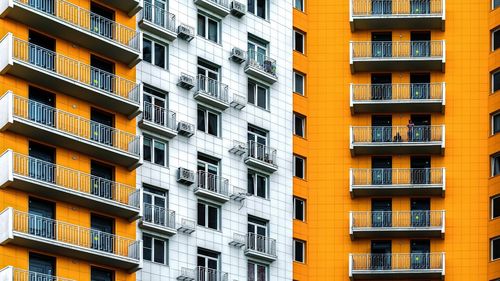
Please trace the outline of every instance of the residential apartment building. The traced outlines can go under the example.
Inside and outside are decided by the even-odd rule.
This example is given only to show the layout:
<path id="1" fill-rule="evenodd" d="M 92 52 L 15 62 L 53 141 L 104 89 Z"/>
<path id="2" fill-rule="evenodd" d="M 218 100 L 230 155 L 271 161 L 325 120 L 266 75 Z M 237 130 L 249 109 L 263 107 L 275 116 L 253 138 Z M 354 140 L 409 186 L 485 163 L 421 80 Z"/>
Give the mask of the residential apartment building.
<path id="1" fill-rule="evenodd" d="M 295 160 L 294 197 L 294 280 L 405 280 L 411 278 L 426 280 L 498 280 L 500 247 L 498 219 L 499 169 L 498 113 L 499 57 L 497 32 L 500 22 L 499 1 L 381 0 L 357 0 L 343 1 L 295 0 L 294 5 L 294 101 L 295 123 L 294 150 Z"/>

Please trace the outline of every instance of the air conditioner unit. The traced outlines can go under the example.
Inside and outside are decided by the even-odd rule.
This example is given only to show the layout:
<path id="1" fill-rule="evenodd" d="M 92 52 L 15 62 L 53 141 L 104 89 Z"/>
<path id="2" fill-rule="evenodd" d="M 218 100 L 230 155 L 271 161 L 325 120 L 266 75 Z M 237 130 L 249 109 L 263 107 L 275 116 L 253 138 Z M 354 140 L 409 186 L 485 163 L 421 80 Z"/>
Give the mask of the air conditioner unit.
<path id="1" fill-rule="evenodd" d="M 194 77 L 184 73 L 181 73 L 177 85 L 183 88 L 188 90 L 192 89 L 195 85 L 195 79 Z"/>
<path id="2" fill-rule="evenodd" d="M 244 14 L 245 16 L 246 7 L 243 3 L 235 1 L 232 1 L 231 4 L 231 14 L 235 16 L 236 17 L 241 18 Z"/>
<path id="3" fill-rule="evenodd" d="M 191 137 L 193 134 L 194 136 L 194 127 L 193 125 L 189 123 L 184 121 L 180 121 L 179 123 L 178 121 L 178 126 L 177 128 L 178 134 L 187 137 Z"/>
<path id="4" fill-rule="evenodd" d="M 185 168 L 180 167 L 178 168 L 177 177 L 177 182 L 187 185 L 190 185 L 194 183 L 195 179 L 195 174 L 194 172 L 190 170 Z"/>
<path id="5" fill-rule="evenodd" d="M 242 49 L 234 47 L 231 52 L 231 54 L 230 59 L 235 62 L 240 63 L 240 64 L 245 61 L 245 53 Z"/>
<path id="6" fill-rule="evenodd" d="M 190 26 L 184 24 L 180 24 L 178 27 L 177 34 L 178 32 L 178 37 L 189 42 L 190 41 L 194 38 L 194 28 L 193 28 Z"/>

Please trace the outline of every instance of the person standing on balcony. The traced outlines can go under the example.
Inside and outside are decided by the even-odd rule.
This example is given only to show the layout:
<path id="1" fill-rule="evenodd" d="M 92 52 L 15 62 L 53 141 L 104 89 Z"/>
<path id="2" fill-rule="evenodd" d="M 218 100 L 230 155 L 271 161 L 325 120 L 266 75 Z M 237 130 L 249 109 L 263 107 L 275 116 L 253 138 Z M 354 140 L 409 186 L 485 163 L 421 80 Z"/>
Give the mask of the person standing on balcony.
<path id="1" fill-rule="evenodd" d="M 410 119 L 407 126 L 408 130 L 408 141 L 412 141 L 413 139 L 413 132 L 414 124 L 412 120 Z"/>

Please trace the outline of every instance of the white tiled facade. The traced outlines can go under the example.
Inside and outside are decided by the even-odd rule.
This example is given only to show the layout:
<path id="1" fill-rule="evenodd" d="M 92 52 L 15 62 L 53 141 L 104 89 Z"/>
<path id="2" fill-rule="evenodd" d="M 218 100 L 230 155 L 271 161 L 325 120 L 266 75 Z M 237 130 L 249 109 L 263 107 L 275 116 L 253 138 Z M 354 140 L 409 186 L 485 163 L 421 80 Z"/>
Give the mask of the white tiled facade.
<path id="1" fill-rule="evenodd" d="M 264 199 L 256 196 L 247 196 L 243 202 L 232 200 L 214 204 L 221 206 L 219 231 L 197 226 L 192 234 L 178 233 L 169 237 L 147 230 L 150 235 L 168 239 L 167 265 L 163 265 L 145 260 L 142 270 L 137 273 L 138 281 L 175 280 L 181 275 L 181 268 L 194 269 L 197 265 L 197 248 L 203 248 L 220 253 L 218 270 L 229 273 L 227 280 L 249 280 L 247 267 L 248 259 L 244 252 L 246 247 L 237 247 L 229 245 L 235 233 L 247 234 L 247 217 L 252 216 L 266 220 L 268 224 L 268 237 L 276 239 L 276 260 L 268 264 L 267 280 L 292 280 L 292 176 L 293 172 L 292 161 L 292 9 L 290 1 L 267 0 L 268 14 L 266 21 L 248 12 L 240 19 L 230 14 L 220 19 L 221 44 L 217 44 L 197 35 L 197 15 L 199 11 L 210 14 L 208 10 L 201 9 L 191 0 L 180 1 L 170 0 L 168 4 L 169 12 L 176 16 L 176 27 L 181 23 L 194 27 L 194 39 L 190 42 L 178 38 L 170 42 L 144 31 L 144 38 L 150 37 L 168 45 L 168 71 L 144 61 L 137 66 L 137 78 L 145 85 L 150 85 L 168 93 L 168 108 L 176 113 L 177 121 L 185 121 L 195 125 L 195 134 L 189 138 L 179 135 L 163 141 L 168 142 L 167 168 L 146 161 L 137 171 L 137 186 L 145 184 L 168 191 L 168 208 L 176 212 L 176 223 L 178 228 L 182 217 L 197 222 L 197 203 L 199 198 L 194 192 L 196 185 L 187 186 L 177 182 L 177 170 L 180 166 L 196 172 L 198 152 L 220 159 L 219 167 L 221 176 L 229 180 L 229 195 L 235 187 L 247 190 L 247 174 L 249 169 L 244 161 L 245 155 L 239 156 L 229 152 L 234 140 L 246 143 L 248 124 L 268 130 L 268 146 L 277 150 L 277 171 L 269 175 L 268 198 Z M 198 103 L 194 98 L 196 86 L 189 91 L 176 85 L 182 72 L 196 77 L 198 57 L 220 66 L 219 80 L 229 86 L 229 103 L 233 98 L 233 93 L 247 97 L 249 76 L 244 71 L 246 63 L 239 64 L 229 59 L 232 47 L 247 50 L 248 33 L 268 42 L 267 55 L 276 60 L 277 83 L 269 84 L 269 107 L 266 111 L 249 103 L 241 110 L 231 107 L 221 112 L 220 138 L 210 135 L 196 129 Z M 161 138 L 150 132 L 138 129 L 143 134 Z M 138 238 L 142 238 L 143 229 L 138 226 Z M 239 0 L 248 6 L 247 0 Z"/>

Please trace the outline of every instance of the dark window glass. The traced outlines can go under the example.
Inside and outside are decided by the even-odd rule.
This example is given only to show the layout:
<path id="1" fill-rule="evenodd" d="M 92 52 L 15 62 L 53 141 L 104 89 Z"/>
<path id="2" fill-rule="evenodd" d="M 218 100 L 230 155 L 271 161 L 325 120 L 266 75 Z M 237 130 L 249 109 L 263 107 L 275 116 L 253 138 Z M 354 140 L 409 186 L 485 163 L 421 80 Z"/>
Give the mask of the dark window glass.
<path id="1" fill-rule="evenodd" d="M 500 29 L 499 29 L 495 31 L 494 31 L 492 35 L 493 39 L 492 37 L 493 45 L 493 50 L 495 50 L 499 48 L 500 48 Z"/>
<path id="2" fill-rule="evenodd" d="M 492 176 L 495 176 L 500 174 L 500 155 L 497 155 L 492 157 Z"/>
<path id="3" fill-rule="evenodd" d="M 143 60 L 150 63 L 152 62 L 152 43 L 150 40 L 144 39 L 143 40 Z"/>
<path id="4" fill-rule="evenodd" d="M 248 84 L 248 103 L 253 104 L 255 104 L 255 98 L 256 84 L 252 82 L 249 81 Z"/>
<path id="5" fill-rule="evenodd" d="M 248 176 L 248 188 L 247 192 L 250 194 L 254 194 L 255 188 L 254 189 L 255 183 L 254 178 L 255 180 L 255 174 L 253 174 L 249 173 Z"/>
<path id="6" fill-rule="evenodd" d="M 294 260 L 298 262 L 304 262 L 304 254 L 305 246 L 303 241 L 299 241 L 295 240 L 294 243 L 294 251 L 295 253 Z"/>
<path id="7" fill-rule="evenodd" d="M 294 198 L 294 218 L 298 220 L 304 221 L 304 215 L 305 203 L 303 200 L 296 198 Z"/>
<path id="8" fill-rule="evenodd" d="M 217 43 L 218 41 L 218 23 L 215 21 L 211 19 L 208 19 L 208 39 L 212 41 Z"/>
<path id="9" fill-rule="evenodd" d="M 493 92 L 500 90 L 500 71 L 499 71 L 495 73 L 493 75 Z"/>
<path id="10" fill-rule="evenodd" d="M 297 10 L 302 11 L 304 11 L 304 0 L 295 0 L 295 6 L 294 6 Z"/>
<path id="11" fill-rule="evenodd" d="M 304 137 L 304 117 L 294 114 L 294 131 L 295 129 L 294 134 L 301 137 Z"/>
<path id="12" fill-rule="evenodd" d="M 213 135 L 216 136 L 218 135 L 218 117 L 216 114 L 209 112 L 208 113 L 208 133 Z"/>
<path id="13" fill-rule="evenodd" d="M 214 229 L 218 229 L 218 210 L 217 208 L 212 206 L 208 206 L 208 227 Z"/>
<path id="14" fill-rule="evenodd" d="M 304 78 L 301 74 L 295 73 L 294 72 L 295 83 L 294 88 L 294 92 L 298 93 L 302 95 L 304 94 Z"/>
<path id="15" fill-rule="evenodd" d="M 294 31 L 295 39 L 295 50 L 301 53 L 304 53 L 304 34 L 301 33 L 297 31 Z"/>
<path id="16" fill-rule="evenodd" d="M 143 235 L 143 259 L 151 261 L 152 259 L 152 237 L 145 235 Z"/>
<path id="17" fill-rule="evenodd" d="M 147 161 L 151 162 L 151 151 L 152 141 L 150 138 L 144 137 L 143 144 L 143 158 L 146 162 Z"/>
<path id="18" fill-rule="evenodd" d="M 257 196 L 264 198 L 266 198 L 266 179 L 264 176 L 258 175 L 257 176 Z"/>
<path id="19" fill-rule="evenodd" d="M 197 126 L 198 130 L 205 131 L 205 111 L 201 109 L 198 109 Z"/>
<path id="20" fill-rule="evenodd" d="M 493 9 L 494 9 L 500 6 L 500 0 L 494 0 L 493 5 Z"/>
<path id="21" fill-rule="evenodd" d="M 205 205 L 201 203 L 198 203 L 198 215 L 197 213 L 198 219 L 198 225 L 205 226 L 205 216 L 206 218 L 205 211 Z"/>
<path id="22" fill-rule="evenodd" d="M 495 260 L 500 258 L 500 237 L 496 237 L 498 238 L 492 239 L 492 245 L 491 249 L 492 253 L 492 260 Z"/>
<path id="23" fill-rule="evenodd" d="M 492 211 L 492 219 L 500 217 L 500 196 L 499 196 L 492 199 L 492 207 L 491 205 Z"/>
<path id="24" fill-rule="evenodd" d="M 295 156 L 294 159 L 295 163 L 295 177 L 301 178 L 303 179 L 305 175 L 304 174 L 305 161 L 303 158 Z"/>
<path id="25" fill-rule="evenodd" d="M 114 272 L 110 270 L 103 269 L 94 267 L 91 267 L 91 281 L 113 281 L 114 279 Z"/>
<path id="26" fill-rule="evenodd" d="M 266 0 L 256 0 L 257 4 L 257 11 L 256 15 L 264 19 L 266 19 Z"/>
<path id="27" fill-rule="evenodd" d="M 257 106 L 258 106 L 265 109 L 267 108 L 267 90 L 261 87 L 258 87 L 257 90 Z"/>
<path id="28" fill-rule="evenodd" d="M 157 141 L 155 141 L 154 144 L 154 163 L 157 164 L 161 165 L 165 165 L 165 144 L 161 142 Z"/>
<path id="29" fill-rule="evenodd" d="M 154 239 L 154 261 L 160 263 L 165 263 L 165 241 L 160 240 L 158 239 Z"/>
<path id="30" fill-rule="evenodd" d="M 495 115 L 494 115 L 492 119 L 493 123 L 492 125 L 493 129 L 493 134 L 499 133 L 500 131 L 500 113 L 499 113 Z"/>
<path id="31" fill-rule="evenodd" d="M 155 51 L 155 65 L 160 67 L 165 68 L 165 52 L 166 54 L 165 46 L 158 44 L 155 43 L 154 45 Z"/>
<path id="32" fill-rule="evenodd" d="M 205 37 L 205 17 L 202 15 L 198 14 L 198 35 L 204 37 Z"/>

